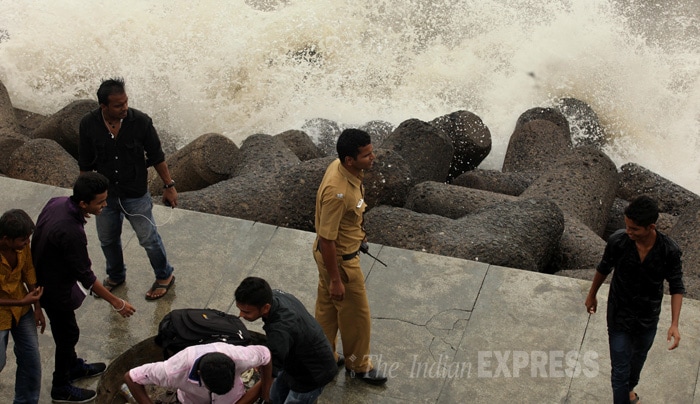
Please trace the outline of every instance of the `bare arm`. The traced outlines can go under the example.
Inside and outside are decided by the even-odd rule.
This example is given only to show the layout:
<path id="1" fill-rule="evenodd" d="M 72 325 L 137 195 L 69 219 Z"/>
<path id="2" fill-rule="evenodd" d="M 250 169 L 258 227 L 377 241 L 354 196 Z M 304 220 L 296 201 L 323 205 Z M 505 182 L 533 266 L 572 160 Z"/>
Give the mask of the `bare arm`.
<path id="1" fill-rule="evenodd" d="M 164 184 L 169 184 L 172 182 L 172 178 L 170 175 L 169 169 L 166 162 L 163 161 L 153 166 Z M 163 195 L 162 202 L 174 208 L 177 206 L 177 192 L 174 186 L 163 189 Z"/>
<path id="2" fill-rule="evenodd" d="M 41 307 L 40 301 L 38 298 L 34 304 L 34 311 L 35 323 L 37 327 L 40 327 L 40 333 L 43 334 L 45 330 L 46 326 L 46 322 L 44 314 Z M 43 293 L 43 287 L 36 287 L 36 285 L 27 285 L 30 294 L 37 295 L 40 297 Z"/>
<path id="3" fill-rule="evenodd" d="M 267 364 L 260 367 L 259 370 L 261 378 L 254 386 L 247 390 L 245 394 L 240 399 L 236 401 L 236 404 L 252 404 L 256 402 L 258 398 L 262 397 L 265 402 L 270 402 L 269 394 L 272 381 L 272 364 L 271 360 Z"/>
<path id="4" fill-rule="evenodd" d="M 134 382 L 130 376 L 129 372 L 126 372 L 124 376 L 125 381 L 134 398 L 138 404 L 153 404 L 153 402 L 148 395 L 146 391 L 145 386 Z"/>
<path id="5" fill-rule="evenodd" d="M 270 402 L 270 392 L 271 386 L 273 381 L 272 374 L 273 367 L 272 360 L 267 364 L 262 366 L 260 370 L 261 379 L 260 382 L 262 386 L 261 396 L 265 402 Z"/>
<path id="6" fill-rule="evenodd" d="M 115 310 L 117 310 L 122 317 L 129 317 L 135 312 L 135 308 L 128 302 L 123 299 L 119 298 L 115 296 L 104 287 L 99 280 L 95 280 L 93 285 L 92 290 L 98 296 L 110 303 Z"/>
<path id="7" fill-rule="evenodd" d="M 340 276 L 337 263 L 337 253 L 335 241 L 325 239 L 319 236 L 319 240 L 323 262 L 330 279 L 329 289 L 331 295 L 331 299 L 342 301 L 344 297 L 345 289 Z"/>
<path id="8" fill-rule="evenodd" d="M 25 306 L 38 303 L 40 298 L 43 293 L 43 287 L 34 288 L 33 286 L 29 286 L 29 292 L 22 299 L 18 300 L 14 299 L 0 298 L 0 306 Z"/>
<path id="9" fill-rule="evenodd" d="M 262 385 L 260 381 L 256 382 L 251 388 L 246 391 L 243 396 L 236 401 L 235 404 L 251 404 L 255 403 L 260 396 L 261 390 Z"/>
<path id="10" fill-rule="evenodd" d="M 667 349 L 672 350 L 678 347 L 681 338 L 678 326 L 679 326 L 679 319 L 682 303 L 683 294 L 672 294 L 671 297 L 671 313 L 672 317 L 671 322 L 667 335 L 667 341 L 670 342 L 673 338 L 673 344 Z"/>
<path id="11" fill-rule="evenodd" d="M 585 305 L 587 309 L 588 313 L 592 314 L 597 311 L 597 298 L 596 296 L 599 289 L 605 280 L 607 276 L 602 274 L 596 270 L 595 275 L 590 288 L 589 292 L 585 301 Z"/>
<path id="12" fill-rule="evenodd" d="M 7 298 L 0 299 L 0 306 L 21 306 L 34 305 L 34 316 L 37 327 L 41 327 L 40 331 L 43 335 L 46 326 L 46 322 L 39 300 L 43 293 L 43 287 L 36 287 L 33 285 L 27 285 L 29 291 L 23 298 L 18 300 L 14 299 L 5 299 Z"/>

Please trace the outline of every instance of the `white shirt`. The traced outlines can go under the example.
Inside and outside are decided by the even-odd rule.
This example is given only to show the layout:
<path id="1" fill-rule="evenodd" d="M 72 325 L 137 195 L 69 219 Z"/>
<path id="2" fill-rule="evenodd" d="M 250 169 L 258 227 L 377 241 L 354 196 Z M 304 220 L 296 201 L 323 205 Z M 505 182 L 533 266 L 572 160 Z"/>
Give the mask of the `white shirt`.
<path id="1" fill-rule="evenodd" d="M 197 345 L 186 348 L 165 361 L 146 364 L 132 369 L 128 372 L 134 382 L 143 385 L 155 385 L 170 388 L 177 388 L 178 400 L 183 403 L 201 404 L 218 403 L 233 404 L 245 394 L 245 388 L 241 379 L 241 374 L 249 369 L 270 363 L 271 355 L 267 347 L 254 345 L 248 346 L 238 346 L 219 342 L 211 344 Z M 196 360 L 210 352 L 220 352 L 232 358 L 236 368 L 233 388 L 226 394 L 219 396 L 212 393 L 210 402 L 210 391 L 197 380 L 190 378 Z"/>

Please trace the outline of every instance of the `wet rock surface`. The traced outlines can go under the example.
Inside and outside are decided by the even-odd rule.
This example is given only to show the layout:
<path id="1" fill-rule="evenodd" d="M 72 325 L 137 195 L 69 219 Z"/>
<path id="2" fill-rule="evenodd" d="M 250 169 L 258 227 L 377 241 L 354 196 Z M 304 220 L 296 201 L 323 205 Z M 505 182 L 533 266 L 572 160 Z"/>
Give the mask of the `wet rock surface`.
<path id="1" fill-rule="evenodd" d="M 479 117 L 468 111 L 456 111 L 427 122 L 411 118 L 395 127 L 381 120 L 359 125 L 374 136 L 375 166 L 365 174 L 365 198 L 369 206 L 366 213 L 368 237 L 371 242 L 536 271 L 587 276 L 601 256 L 606 237 L 622 225 L 623 206 L 639 194 L 648 194 L 658 200 L 662 213 L 658 227 L 677 237 L 679 245 L 691 258 L 700 245 L 698 238 L 689 237 L 699 196 L 637 164 L 627 163 L 618 168 L 601 150 L 605 132 L 592 108 L 577 99 L 563 99 L 557 108 L 533 108 L 524 112 L 517 120 L 501 170 L 478 170 L 477 165 L 490 150 L 490 133 Z M 335 157 L 335 141 L 345 125 L 321 117 L 275 136 L 255 133 L 238 148 L 216 134 L 203 135 L 167 157 L 179 188 L 182 208 L 313 232 L 315 195 L 326 168 Z M 49 118 L 13 108 L 4 87 L 0 87 L 0 117 L 7 117 L 0 128 L 0 168 L 2 175 L 69 188 L 78 170 L 70 151 L 73 140 L 62 145 L 47 138 L 31 140 L 30 134 L 46 133 L 50 122 L 63 140 L 78 118 L 78 111 L 89 103 L 71 105 Z M 684 259 L 689 297 L 700 297 L 694 280 L 700 276 L 695 259 Z M 161 185 L 152 173 L 154 201 Z M 162 144 L 175 144 L 169 134 L 161 133 Z M 535 222 L 517 210 L 524 210 L 541 221 Z"/>

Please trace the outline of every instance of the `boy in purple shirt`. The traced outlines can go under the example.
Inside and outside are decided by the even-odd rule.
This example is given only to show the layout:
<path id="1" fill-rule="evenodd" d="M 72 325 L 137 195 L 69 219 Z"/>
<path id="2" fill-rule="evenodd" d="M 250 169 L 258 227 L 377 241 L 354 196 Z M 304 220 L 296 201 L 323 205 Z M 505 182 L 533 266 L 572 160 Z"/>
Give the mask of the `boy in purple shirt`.
<path id="1" fill-rule="evenodd" d="M 36 228 L 32 241 L 31 248 L 39 285 L 45 288 L 40 301 L 49 319 L 56 348 L 51 397 L 54 402 L 82 403 L 94 400 L 96 391 L 76 387 L 71 384 L 74 380 L 102 374 L 107 366 L 103 363 L 86 364 L 84 360 L 77 357 L 75 347 L 79 339 L 80 331 L 76 320 L 75 311 L 82 303 L 85 296 L 78 283 L 111 304 L 115 310 L 124 317 L 130 317 L 135 311 L 132 305 L 110 293 L 97 279 L 92 270 L 87 248 L 87 239 L 84 229 L 87 217 L 100 214 L 106 203 L 108 180 L 100 174 L 91 172 L 80 175 L 74 184 L 72 197 L 56 197 L 49 200 L 38 217 Z"/>

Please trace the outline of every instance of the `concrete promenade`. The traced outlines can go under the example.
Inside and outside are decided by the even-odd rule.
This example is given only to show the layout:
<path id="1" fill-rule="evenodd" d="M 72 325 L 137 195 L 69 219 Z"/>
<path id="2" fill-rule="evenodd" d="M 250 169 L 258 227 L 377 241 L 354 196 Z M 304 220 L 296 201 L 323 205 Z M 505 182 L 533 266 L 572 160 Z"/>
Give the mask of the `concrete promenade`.
<path id="1" fill-rule="evenodd" d="M 389 372 L 391 379 L 384 387 L 370 386 L 341 374 L 323 392 L 318 403 L 611 403 L 610 372 L 605 319 L 608 285 L 599 292 L 599 312 L 589 317 L 583 304 L 591 282 L 488 265 L 483 263 L 370 244 L 370 252 L 389 265 L 385 268 L 365 255 L 361 256 L 372 313 L 372 347 L 375 365 Z M 159 206 L 153 210 L 170 259 L 175 268 L 176 283 L 165 298 L 149 303 L 143 297 L 154 278 L 149 263 L 130 226 L 125 222 L 123 241 L 128 270 L 127 283 L 115 292 L 137 308 L 135 316 L 123 320 L 105 301 L 88 296 L 77 314 L 81 332 L 77 353 L 88 360 L 109 362 L 133 345 L 155 334 L 160 319 L 173 308 L 208 307 L 237 314 L 232 293 L 243 278 L 250 275 L 266 278 L 272 286 L 295 294 L 313 314 L 318 273 L 311 252 L 315 234 L 248 221 Z M 666 332 L 670 322 L 670 299 L 666 296 L 656 340 L 637 388 L 642 403 L 700 403 L 700 301 L 685 299 L 681 315 L 681 345 L 676 351 L 667 351 Z M 0 177 L 0 211 L 21 207 L 35 219 L 50 196 L 69 195 L 70 190 Z M 40 338 L 43 367 L 42 403 L 49 403 L 54 350 L 50 326 Z M 7 364 L 0 376 L 0 403 L 12 403 L 15 368 L 11 337 Z M 92 217 L 86 226 L 93 269 L 101 280 L 104 276 L 104 262 Z M 99 378 L 75 383 L 95 389 Z M 252 330 L 262 330 L 260 321 L 249 325 Z"/>

